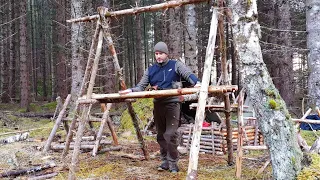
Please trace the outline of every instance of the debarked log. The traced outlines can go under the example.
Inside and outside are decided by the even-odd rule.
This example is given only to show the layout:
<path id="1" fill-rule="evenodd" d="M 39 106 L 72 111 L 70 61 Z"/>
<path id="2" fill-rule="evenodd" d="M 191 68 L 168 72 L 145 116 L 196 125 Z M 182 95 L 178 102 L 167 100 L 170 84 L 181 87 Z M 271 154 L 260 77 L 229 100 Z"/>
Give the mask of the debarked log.
<path id="1" fill-rule="evenodd" d="M 123 95 L 118 94 L 120 93 L 102 94 L 93 94 L 91 98 L 91 99 L 95 99 L 103 103 L 113 102 L 115 100 L 123 99 L 123 100 L 127 99 L 138 98 L 156 98 L 174 96 L 184 95 L 188 94 L 192 94 L 197 92 L 201 89 L 199 88 L 182 88 L 180 89 L 161 90 L 151 91 L 134 92 Z M 235 85 L 227 85 L 225 86 L 209 86 L 208 91 L 208 93 L 216 93 L 220 94 L 229 92 L 233 92 L 237 90 L 239 88 Z M 86 96 L 83 96 L 78 99 L 80 101 L 87 99 Z"/>

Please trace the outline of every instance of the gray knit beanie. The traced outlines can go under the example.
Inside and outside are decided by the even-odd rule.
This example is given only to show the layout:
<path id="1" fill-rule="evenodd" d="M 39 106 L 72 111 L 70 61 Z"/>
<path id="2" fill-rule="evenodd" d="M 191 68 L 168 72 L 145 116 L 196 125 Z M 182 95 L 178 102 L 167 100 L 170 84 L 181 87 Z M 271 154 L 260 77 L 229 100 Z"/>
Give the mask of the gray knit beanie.
<path id="1" fill-rule="evenodd" d="M 168 48 L 166 44 L 167 43 L 162 42 L 158 42 L 154 47 L 154 52 L 159 51 L 167 54 L 168 56 L 169 53 Z"/>

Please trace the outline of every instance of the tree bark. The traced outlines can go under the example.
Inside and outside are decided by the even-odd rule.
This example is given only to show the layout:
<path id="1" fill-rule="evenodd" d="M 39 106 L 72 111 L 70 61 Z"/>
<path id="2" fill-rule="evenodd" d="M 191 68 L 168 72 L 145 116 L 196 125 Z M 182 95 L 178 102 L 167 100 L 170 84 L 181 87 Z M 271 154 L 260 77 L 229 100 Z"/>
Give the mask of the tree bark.
<path id="1" fill-rule="evenodd" d="M 27 19 L 25 15 L 27 12 L 27 2 L 25 1 L 20 1 L 20 15 L 24 16 L 22 18 L 21 16 L 20 23 L 20 98 L 20 105 L 21 107 L 26 109 L 26 111 L 29 111 L 30 96 L 30 92 L 29 88 L 30 86 L 29 69 L 30 71 L 27 51 L 27 45 L 28 47 L 27 38 Z"/>
<path id="2" fill-rule="evenodd" d="M 319 76 L 320 68 L 320 42 L 320 10 L 318 7 L 320 6 L 320 2 L 316 0 L 307 0 L 306 3 L 306 7 L 307 11 L 306 11 L 307 37 L 307 46 L 309 50 L 308 57 L 308 66 L 309 70 L 308 85 L 308 90 L 309 104 L 312 108 L 313 107 L 315 106 L 320 107 L 320 75 Z"/>
<path id="3" fill-rule="evenodd" d="M 184 35 L 185 37 L 184 50 L 185 58 L 185 62 L 187 66 L 191 69 L 194 74 L 198 75 L 198 71 L 197 54 L 197 37 L 196 39 L 197 33 L 197 22 L 196 17 L 195 6 L 196 5 L 193 4 L 185 6 L 185 23 L 186 27 Z"/>
<path id="4" fill-rule="evenodd" d="M 263 133 L 266 143 L 269 148 L 272 164 L 274 179 L 295 179 L 301 168 L 301 160 L 302 154 L 296 139 L 296 129 L 295 129 L 289 113 L 283 100 L 272 82 L 271 78 L 263 61 L 259 41 L 259 25 L 257 21 L 257 5 L 255 0 L 247 3 L 231 0 L 230 3 L 233 11 L 232 15 L 233 21 L 233 36 L 236 48 L 241 64 L 241 70 L 242 75 L 241 79 L 246 89 L 247 94 L 253 104 L 254 109 L 259 120 L 259 128 Z"/>

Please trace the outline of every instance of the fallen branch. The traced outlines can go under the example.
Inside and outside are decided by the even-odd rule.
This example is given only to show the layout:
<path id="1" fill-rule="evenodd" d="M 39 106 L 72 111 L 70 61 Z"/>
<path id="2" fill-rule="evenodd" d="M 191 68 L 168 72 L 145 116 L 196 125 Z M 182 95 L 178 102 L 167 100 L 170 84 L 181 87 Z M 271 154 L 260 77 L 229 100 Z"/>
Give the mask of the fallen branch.
<path id="1" fill-rule="evenodd" d="M 20 175 L 26 174 L 30 174 L 36 172 L 41 171 L 45 169 L 51 168 L 56 166 L 55 163 L 50 163 L 52 164 L 47 164 L 43 166 L 38 166 L 27 169 L 23 169 L 10 171 L 1 173 L 0 176 L 1 177 L 16 177 Z"/>
<path id="2" fill-rule="evenodd" d="M 27 179 L 29 180 L 36 180 L 49 179 L 54 177 L 58 175 L 58 173 L 57 172 L 53 172 L 53 173 L 43 175 L 31 177 Z"/>
<path id="3" fill-rule="evenodd" d="M 0 136 L 12 134 L 22 133 L 27 132 L 35 131 L 36 130 L 48 129 L 51 127 L 46 127 L 42 128 L 37 128 L 25 130 L 18 131 L 8 132 L 0 134 Z"/>
<path id="4" fill-rule="evenodd" d="M 25 140 L 29 137 L 29 133 L 27 132 L 19 134 L 12 136 L 11 136 L 7 138 L 0 140 L 0 144 L 7 144 L 19 141 L 21 141 Z"/>

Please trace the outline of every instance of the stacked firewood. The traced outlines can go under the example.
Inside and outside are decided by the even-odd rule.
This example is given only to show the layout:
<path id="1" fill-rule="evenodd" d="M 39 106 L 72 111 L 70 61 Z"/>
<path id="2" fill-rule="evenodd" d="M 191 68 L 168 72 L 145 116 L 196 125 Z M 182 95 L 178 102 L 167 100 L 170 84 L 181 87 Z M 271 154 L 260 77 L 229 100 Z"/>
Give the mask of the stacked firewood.
<path id="1" fill-rule="evenodd" d="M 227 133 L 226 128 L 213 125 L 209 126 L 211 127 L 202 127 L 202 131 L 200 141 L 200 152 L 209 153 L 218 155 L 222 155 L 226 154 L 227 150 L 227 140 L 226 142 Z M 243 136 L 244 141 L 244 145 L 260 145 L 264 144 L 263 136 L 257 129 L 253 126 L 244 126 L 245 132 Z M 180 134 L 182 138 L 181 139 L 181 144 L 189 150 L 191 146 L 192 137 L 193 133 L 193 124 L 183 124 L 179 129 Z M 238 128 L 232 128 L 232 137 L 233 149 L 236 150 L 237 148 Z"/>

